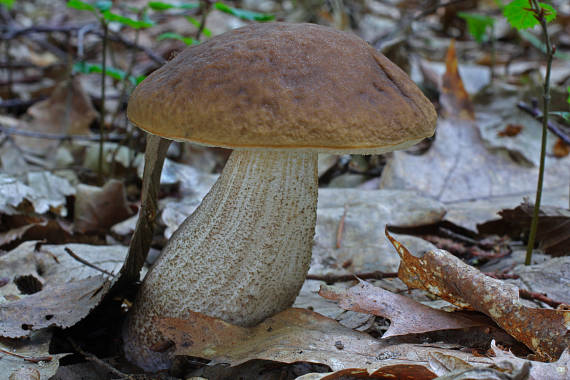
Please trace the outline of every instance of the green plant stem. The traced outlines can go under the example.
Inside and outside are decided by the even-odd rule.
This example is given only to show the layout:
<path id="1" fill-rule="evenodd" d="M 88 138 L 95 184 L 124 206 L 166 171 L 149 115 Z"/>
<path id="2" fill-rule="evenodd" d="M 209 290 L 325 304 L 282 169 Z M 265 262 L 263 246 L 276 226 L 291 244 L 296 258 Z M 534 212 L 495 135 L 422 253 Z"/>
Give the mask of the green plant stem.
<path id="1" fill-rule="evenodd" d="M 539 171 L 539 175 L 537 183 L 537 188 L 532 220 L 525 260 L 525 265 L 530 265 L 538 226 L 538 219 L 540 207 L 543 184 L 545 162 L 546 150 L 548 119 L 550 104 L 550 78 L 552 61 L 554 52 L 549 37 L 546 21 L 541 17 L 540 22 L 542 28 L 546 46 L 547 64 L 546 73 L 543 90 L 543 110 L 542 127 L 541 150 Z M 540 8 L 536 0 L 532 0 L 533 8 L 539 11 Z"/>
<path id="2" fill-rule="evenodd" d="M 98 170 L 99 182 L 101 185 L 104 183 L 103 168 L 103 151 L 105 136 L 105 84 L 106 62 L 106 56 L 108 33 L 108 25 L 104 20 L 102 23 L 103 29 L 102 54 L 102 62 L 101 85 L 101 101 L 100 124 L 100 134 L 99 153 Z"/>

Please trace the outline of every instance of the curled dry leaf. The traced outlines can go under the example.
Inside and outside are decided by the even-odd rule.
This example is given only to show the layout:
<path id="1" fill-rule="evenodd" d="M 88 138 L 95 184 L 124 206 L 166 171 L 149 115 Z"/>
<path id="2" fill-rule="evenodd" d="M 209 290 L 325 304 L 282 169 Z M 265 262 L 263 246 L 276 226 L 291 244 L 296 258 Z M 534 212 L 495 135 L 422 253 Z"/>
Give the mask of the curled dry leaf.
<path id="1" fill-rule="evenodd" d="M 452 40 L 449 46 L 446 57 L 446 71 L 442 78 L 442 94 L 440 100 L 444 110 L 450 115 L 469 120 L 474 120 L 474 107 L 466 90 L 458 70 L 458 63 L 456 53 L 454 40 Z"/>
<path id="2" fill-rule="evenodd" d="M 489 322 L 486 318 L 461 312 L 450 313 L 428 307 L 408 297 L 392 293 L 360 279 L 360 283 L 348 289 L 337 288 L 330 286 L 322 285 L 318 294 L 325 298 L 338 301 L 341 308 L 363 313 L 369 313 L 390 319 L 391 323 L 383 338 L 399 335 L 423 333 L 433 331 L 468 328 L 478 326 L 489 326 Z"/>
<path id="3" fill-rule="evenodd" d="M 566 347 L 570 347 L 570 311 L 532 308 L 524 306 L 519 302 L 518 288 L 487 276 L 478 270 L 464 263 L 459 259 L 443 250 L 433 250 L 426 253 L 421 257 L 415 257 L 401 244 L 389 235 L 387 228 L 385 233 L 396 249 L 401 258 L 398 277 L 410 287 L 426 290 L 458 306 L 479 311 L 490 317 L 509 334 L 535 352 L 539 359 L 549 361 L 557 359 Z"/>
<path id="4" fill-rule="evenodd" d="M 97 276 L 58 285 L 46 285 L 43 290 L 18 300 L 0 304 L 0 336 L 10 338 L 16 338 L 28 336 L 34 331 L 51 326 L 56 326 L 64 328 L 72 326 L 85 317 L 99 303 L 110 287 L 110 281 L 103 276 Z"/>

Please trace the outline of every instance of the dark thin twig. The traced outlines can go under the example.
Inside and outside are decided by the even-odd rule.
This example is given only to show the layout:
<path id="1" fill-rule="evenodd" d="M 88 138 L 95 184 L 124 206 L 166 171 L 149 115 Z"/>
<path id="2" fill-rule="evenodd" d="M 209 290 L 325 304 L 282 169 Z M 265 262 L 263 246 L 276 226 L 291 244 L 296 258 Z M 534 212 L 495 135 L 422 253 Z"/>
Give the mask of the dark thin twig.
<path id="1" fill-rule="evenodd" d="M 79 135 L 58 134 L 50 133 L 46 133 L 22 130 L 15 128 L 0 125 L 0 131 L 10 135 L 16 135 L 37 138 L 41 139 L 56 140 L 72 140 L 93 141 L 97 142 L 101 139 L 99 136 Z M 117 142 L 121 141 L 126 137 L 122 135 L 111 135 L 106 138 L 106 141 Z"/>
<path id="2" fill-rule="evenodd" d="M 364 280 L 371 279 L 378 280 L 386 278 L 397 278 L 397 272 L 385 272 L 376 271 L 374 272 L 369 272 L 350 274 L 335 275 L 335 274 L 320 275 L 308 274 L 305 279 L 324 281 L 328 283 L 342 282 L 346 282 L 356 280 L 359 278 Z"/>
<path id="3" fill-rule="evenodd" d="M 72 339 L 68 337 L 67 339 L 75 350 L 80 354 L 87 360 L 95 363 L 103 367 L 115 375 L 121 377 L 119 378 L 133 380 L 136 378 L 124 373 L 92 354 L 85 351 Z"/>
<path id="4" fill-rule="evenodd" d="M 13 29 L 3 34 L 0 34 L 0 40 L 9 40 L 19 36 L 36 33 L 56 33 L 54 32 L 71 33 L 76 32 L 87 26 L 85 25 L 63 25 L 59 26 L 33 26 L 25 28 Z M 153 51 L 149 48 L 135 43 L 126 39 L 119 35 L 115 34 L 110 34 L 108 39 L 114 42 L 118 42 L 129 48 L 135 48 L 142 51 L 155 62 L 160 65 L 164 64 L 166 60 L 158 54 Z M 91 33 L 103 38 L 104 32 L 98 29 L 94 29 L 92 30 L 87 30 L 86 33 Z"/>
<path id="5" fill-rule="evenodd" d="M 114 277 L 116 276 L 112 273 L 93 264 L 80 257 L 76 254 L 69 248 L 65 246 L 65 252 L 66 252 L 73 258 L 79 262 L 83 264 L 101 272 L 109 276 Z"/>
<path id="6" fill-rule="evenodd" d="M 339 223 L 337 230 L 336 239 L 336 247 L 337 249 L 341 248 L 342 238 L 344 230 L 345 221 L 348 209 L 348 205 L 346 203 L 344 206 L 344 211 Z"/>
<path id="7" fill-rule="evenodd" d="M 532 106 L 527 103 L 521 101 L 517 105 L 518 108 L 530 114 L 536 119 L 540 121 L 542 120 L 543 113 L 537 108 Z M 552 132 L 568 145 L 570 145 L 570 136 L 568 136 L 555 125 L 552 121 L 548 120 L 547 127 Z"/>
<path id="8" fill-rule="evenodd" d="M 523 289 L 519 289 L 519 296 L 524 299 L 531 300 L 537 300 L 541 302 L 545 303 L 554 308 L 556 308 L 562 304 L 562 302 L 555 301 L 544 294 L 535 292 L 533 292 Z"/>
<path id="9" fill-rule="evenodd" d="M 12 356 L 20 358 L 26 361 L 34 363 L 42 362 L 48 362 L 53 360 L 52 356 L 31 357 L 18 354 L 0 348 L 0 353 L 6 354 Z"/>

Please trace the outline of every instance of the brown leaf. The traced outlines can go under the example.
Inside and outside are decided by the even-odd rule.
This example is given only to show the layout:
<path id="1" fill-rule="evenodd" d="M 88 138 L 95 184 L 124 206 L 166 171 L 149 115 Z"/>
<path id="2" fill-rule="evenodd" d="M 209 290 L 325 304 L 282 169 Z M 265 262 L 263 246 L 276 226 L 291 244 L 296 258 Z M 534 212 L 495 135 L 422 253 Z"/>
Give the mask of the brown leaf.
<path id="1" fill-rule="evenodd" d="M 570 152 L 570 145 L 566 144 L 562 139 L 558 138 L 554 146 L 553 147 L 553 155 L 559 158 L 566 157 Z"/>
<path id="2" fill-rule="evenodd" d="M 404 364 L 397 364 L 395 365 L 387 365 L 371 373 L 365 369 L 344 369 L 320 378 L 320 380 L 335 380 L 358 379 L 387 379 L 426 380 L 432 379 L 438 376 L 422 365 Z"/>
<path id="3" fill-rule="evenodd" d="M 46 133 L 77 135 L 90 134 L 89 125 L 97 118 L 97 113 L 94 108 L 89 97 L 84 91 L 78 78 L 74 78 L 71 82 L 63 81 L 55 88 L 49 98 L 37 103 L 28 109 L 28 113 L 33 119 L 28 123 L 22 122 L 19 127 L 24 130 Z M 32 149 L 43 151 L 50 149 L 57 145 L 57 141 L 36 138 L 15 136 L 15 139 L 19 145 Z"/>
<path id="4" fill-rule="evenodd" d="M 516 136 L 521 132 L 524 127 L 520 125 L 508 124 L 505 128 L 497 133 L 497 136 L 502 137 L 512 137 Z"/>
<path id="5" fill-rule="evenodd" d="M 570 253 L 568 249 L 570 246 L 570 210 L 563 208 L 551 206 L 541 206 L 539 212 L 538 228 L 536 238 L 540 248 L 550 255 L 555 257 L 567 255 Z M 495 220 L 477 226 L 481 232 L 490 232 L 510 235 L 514 238 L 519 238 L 521 234 L 526 233 L 530 230 L 531 221 L 534 209 L 533 205 L 525 201 L 520 205 L 513 209 L 502 209 L 498 214 L 503 218 L 500 220 Z"/>
<path id="6" fill-rule="evenodd" d="M 514 286 L 487 276 L 444 250 L 435 250 L 427 252 L 421 257 L 415 257 L 402 245 L 389 235 L 387 228 L 385 233 L 396 249 L 402 260 L 399 269 L 399 278 L 412 288 L 424 289 L 458 306 L 479 311 L 493 319 L 501 328 L 535 352 L 540 359 L 550 361 L 559 357 L 565 348 L 570 347 L 570 311 L 532 308 L 524 306 L 519 302 L 518 289 Z"/>
<path id="7" fill-rule="evenodd" d="M 188 319 L 161 318 L 154 322 L 167 339 L 174 341 L 176 345 L 176 355 L 196 356 L 233 365 L 237 365 L 252 359 L 272 360 L 289 363 L 300 361 L 306 361 L 326 364 L 335 370 L 353 366 L 363 365 L 365 360 L 376 362 L 374 358 L 382 344 L 368 335 L 344 327 L 334 320 L 304 309 L 291 308 L 265 320 L 255 327 L 247 328 L 232 325 L 219 319 L 210 317 L 200 313 L 189 311 Z M 342 343 L 342 350 L 339 346 L 338 342 Z"/>
<path id="8" fill-rule="evenodd" d="M 30 335 L 33 331 L 52 326 L 56 326 L 64 328 L 72 326 L 86 316 L 100 301 L 107 292 L 111 283 L 103 276 L 97 276 L 58 285 L 46 285 L 43 290 L 16 301 L 0 304 L 0 336 L 11 338 L 17 338 Z"/>
<path id="9" fill-rule="evenodd" d="M 343 289 L 322 285 L 319 293 L 322 297 L 338 301 L 341 308 L 363 313 L 368 313 L 384 317 L 391 320 L 390 327 L 382 337 L 383 338 L 399 335 L 422 333 L 433 331 L 467 328 L 477 326 L 489 326 L 488 321 L 475 315 L 471 315 L 461 312 L 449 313 L 444 311 L 431 308 L 407 297 L 392 293 L 360 279 L 360 283 L 348 289 Z"/>
<path id="10" fill-rule="evenodd" d="M 458 69 L 458 63 L 455 48 L 455 43 L 453 39 L 449 46 L 446 57 L 446 71 L 442 78 L 442 93 L 440 99 L 442 105 L 447 114 L 459 117 L 463 119 L 474 120 L 474 107 L 465 88 Z"/>
<path id="11" fill-rule="evenodd" d="M 75 230 L 82 233 L 103 231 L 109 228 L 113 225 L 126 219 L 132 215 L 130 208 L 128 207 L 124 185 L 121 181 L 115 180 L 111 180 L 102 188 L 80 184 L 77 188 L 74 217 Z"/>

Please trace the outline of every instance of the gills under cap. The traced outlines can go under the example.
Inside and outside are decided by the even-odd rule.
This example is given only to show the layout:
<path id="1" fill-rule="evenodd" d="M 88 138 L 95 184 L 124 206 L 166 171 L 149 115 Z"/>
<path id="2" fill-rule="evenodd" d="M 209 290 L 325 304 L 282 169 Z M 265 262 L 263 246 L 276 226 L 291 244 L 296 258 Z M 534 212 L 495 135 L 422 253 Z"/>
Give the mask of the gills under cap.
<path id="1" fill-rule="evenodd" d="M 319 152 L 379 153 L 407 146 L 433 134 L 437 116 L 432 105 L 404 72 L 360 38 L 352 34 L 313 24 L 263 23 L 236 29 L 184 50 L 171 61 L 153 73 L 136 88 L 129 101 L 128 117 L 134 124 L 150 133 L 167 138 L 235 149 L 290 149 Z"/>

